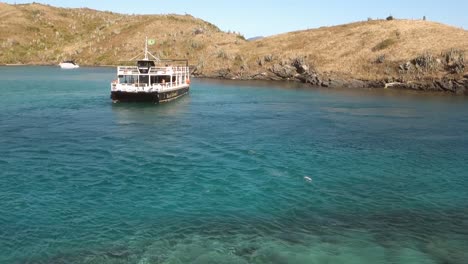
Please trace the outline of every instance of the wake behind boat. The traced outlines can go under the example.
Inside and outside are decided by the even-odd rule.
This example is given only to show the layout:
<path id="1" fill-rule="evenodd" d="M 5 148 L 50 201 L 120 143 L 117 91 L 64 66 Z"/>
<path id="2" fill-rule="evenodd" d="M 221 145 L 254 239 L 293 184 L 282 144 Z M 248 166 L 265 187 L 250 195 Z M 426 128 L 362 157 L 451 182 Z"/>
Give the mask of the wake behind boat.
<path id="1" fill-rule="evenodd" d="M 145 45 L 144 58 L 137 61 L 136 66 L 118 66 L 117 71 L 117 78 L 111 84 L 111 99 L 115 102 L 152 102 L 156 103 L 165 102 L 181 97 L 189 92 L 190 82 L 190 74 L 187 60 L 161 60 L 151 54 L 148 50 L 148 44 L 153 45 L 155 41 L 146 39 Z M 148 55 L 152 56 L 154 59 L 150 60 Z"/>
<path id="2" fill-rule="evenodd" d="M 64 61 L 59 64 L 59 66 L 63 69 L 72 69 L 79 68 L 79 65 L 75 63 L 76 62 L 69 60 L 71 61 Z"/>

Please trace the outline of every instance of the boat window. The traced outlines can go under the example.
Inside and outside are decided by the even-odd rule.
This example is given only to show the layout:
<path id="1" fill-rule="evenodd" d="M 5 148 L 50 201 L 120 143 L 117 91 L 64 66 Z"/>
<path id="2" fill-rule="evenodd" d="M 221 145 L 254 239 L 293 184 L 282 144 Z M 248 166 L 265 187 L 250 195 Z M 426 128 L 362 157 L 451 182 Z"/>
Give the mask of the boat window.
<path id="1" fill-rule="evenodd" d="M 161 79 L 161 83 L 169 83 L 170 81 L 170 76 L 162 76 Z"/>
<path id="2" fill-rule="evenodd" d="M 139 77 L 139 83 L 148 83 L 149 79 L 150 78 L 146 75 L 142 75 L 140 76 Z"/>
<path id="3" fill-rule="evenodd" d="M 158 76 L 151 76 L 150 83 L 151 84 L 155 84 L 159 83 L 159 79 Z"/>
<path id="4" fill-rule="evenodd" d="M 155 65 L 154 61 L 149 61 L 150 60 L 146 61 L 139 61 L 137 62 L 137 66 L 140 68 L 145 68 L 154 67 Z"/>
<path id="5" fill-rule="evenodd" d="M 130 84 L 137 83 L 137 80 L 135 76 L 129 75 L 119 75 L 119 83 L 126 84 Z"/>

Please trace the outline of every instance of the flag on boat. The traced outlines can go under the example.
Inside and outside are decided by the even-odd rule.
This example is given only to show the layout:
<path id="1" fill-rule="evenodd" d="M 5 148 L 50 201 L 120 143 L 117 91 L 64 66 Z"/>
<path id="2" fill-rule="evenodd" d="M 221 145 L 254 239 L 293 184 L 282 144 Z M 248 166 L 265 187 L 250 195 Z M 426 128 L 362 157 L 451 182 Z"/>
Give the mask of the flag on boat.
<path id="1" fill-rule="evenodd" d="M 148 45 L 154 45 L 156 43 L 155 39 L 148 39 Z"/>

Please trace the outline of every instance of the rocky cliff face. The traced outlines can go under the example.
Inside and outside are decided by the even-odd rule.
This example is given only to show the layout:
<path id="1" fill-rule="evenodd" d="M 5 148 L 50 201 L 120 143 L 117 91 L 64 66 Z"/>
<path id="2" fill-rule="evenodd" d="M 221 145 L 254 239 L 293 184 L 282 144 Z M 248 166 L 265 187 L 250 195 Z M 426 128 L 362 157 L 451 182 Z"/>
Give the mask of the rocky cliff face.
<path id="1" fill-rule="evenodd" d="M 199 74 L 195 71 L 193 75 L 200 77 L 249 80 L 294 81 L 309 84 L 314 87 L 341 88 L 360 89 L 365 88 L 410 90 L 426 92 L 440 92 L 457 95 L 468 95 L 468 74 L 461 76 L 444 77 L 439 79 L 433 79 L 407 80 L 388 77 L 382 80 L 362 80 L 330 74 L 321 74 L 305 63 L 300 57 L 277 64 L 274 64 L 262 72 L 252 73 L 245 73 L 234 72 L 229 69 L 223 69 L 219 70 L 213 74 Z"/>

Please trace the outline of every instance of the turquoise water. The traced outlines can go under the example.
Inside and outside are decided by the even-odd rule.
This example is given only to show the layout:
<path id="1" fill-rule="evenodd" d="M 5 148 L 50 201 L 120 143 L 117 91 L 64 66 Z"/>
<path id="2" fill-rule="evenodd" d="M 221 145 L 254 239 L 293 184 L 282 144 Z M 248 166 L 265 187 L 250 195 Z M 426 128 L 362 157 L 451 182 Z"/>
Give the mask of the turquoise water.
<path id="1" fill-rule="evenodd" d="M 139 104 L 112 104 L 109 98 L 109 82 L 114 76 L 114 70 L 107 68 L 86 68 L 70 71 L 49 67 L 0 67 L 0 263 L 362 263 L 392 263 L 465 264 L 468 258 L 468 118 L 468 100 L 462 97 L 434 96 L 376 91 L 345 91 L 281 87 L 277 84 L 194 80 L 190 95 L 163 105 Z"/>

